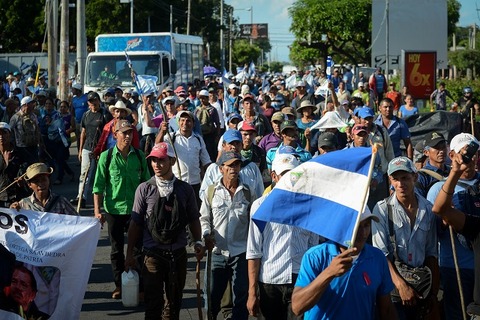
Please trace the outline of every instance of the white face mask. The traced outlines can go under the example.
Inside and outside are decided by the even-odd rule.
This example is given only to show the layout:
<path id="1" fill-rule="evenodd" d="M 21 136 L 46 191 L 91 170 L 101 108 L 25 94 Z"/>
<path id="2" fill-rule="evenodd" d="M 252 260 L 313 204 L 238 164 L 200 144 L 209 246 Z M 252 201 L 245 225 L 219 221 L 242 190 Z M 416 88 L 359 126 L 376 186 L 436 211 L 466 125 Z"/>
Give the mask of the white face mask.
<path id="1" fill-rule="evenodd" d="M 155 176 L 157 188 L 161 197 L 169 197 L 169 196 L 173 191 L 173 185 L 176 178 L 174 176 L 172 180 L 165 180 L 158 178 L 160 177 Z"/>

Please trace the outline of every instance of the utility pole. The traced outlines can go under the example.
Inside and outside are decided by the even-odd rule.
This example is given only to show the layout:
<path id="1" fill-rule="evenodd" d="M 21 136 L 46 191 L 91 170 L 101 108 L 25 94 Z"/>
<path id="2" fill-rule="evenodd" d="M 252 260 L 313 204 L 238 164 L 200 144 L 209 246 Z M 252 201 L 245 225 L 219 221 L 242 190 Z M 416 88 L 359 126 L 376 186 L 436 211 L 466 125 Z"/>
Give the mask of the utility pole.
<path id="1" fill-rule="evenodd" d="M 229 25 L 229 71 L 232 72 L 232 52 L 233 38 L 233 34 L 232 30 L 233 26 L 233 8 L 232 6 L 230 10 Z"/>
<path id="2" fill-rule="evenodd" d="M 60 47 L 60 66 L 59 93 L 59 100 L 67 100 L 69 91 L 68 84 L 69 62 L 68 56 L 69 52 L 69 0 L 61 0 L 61 24 Z"/>
<path id="3" fill-rule="evenodd" d="M 131 0 L 130 3 L 130 33 L 133 33 L 134 23 L 134 0 Z"/>
<path id="4" fill-rule="evenodd" d="M 173 7 L 174 6 L 170 5 L 170 33 L 174 32 L 173 31 Z"/>
<path id="5" fill-rule="evenodd" d="M 386 0 L 386 61 L 385 76 L 387 81 L 390 81 L 388 80 L 389 76 L 389 0 Z"/>
<path id="6" fill-rule="evenodd" d="M 221 70 L 222 74 L 224 69 L 225 69 L 225 58 L 224 39 L 224 35 L 223 31 L 224 27 L 223 18 L 223 9 L 224 1 L 222 0 L 220 0 L 220 46 L 221 58 Z"/>
<path id="7" fill-rule="evenodd" d="M 47 15 L 48 41 L 48 83 L 49 87 L 56 87 L 57 69 L 57 30 L 55 27 L 56 16 L 58 13 L 58 4 L 57 0 L 49 0 L 46 5 L 48 14 Z"/>
<path id="8" fill-rule="evenodd" d="M 186 32 L 188 36 L 190 33 L 190 22 L 191 6 L 191 0 L 188 0 L 187 13 L 187 28 Z"/>
<path id="9" fill-rule="evenodd" d="M 253 43 L 253 5 L 249 8 L 251 21 L 250 36 L 250 45 L 254 44 Z"/>
<path id="10" fill-rule="evenodd" d="M 77 18 L 77 32 L 76 37 L 77 41 L 77 60 L 78 72 L 77 81 L 83 85 L 85 81 L 84 76 L 85 71 L 86 53 L 87 52 L 86 47 L 86 41 L 85 18 L 85 0 L 77 0 L 76 8 L 77 8 L 76 14 Z"/>

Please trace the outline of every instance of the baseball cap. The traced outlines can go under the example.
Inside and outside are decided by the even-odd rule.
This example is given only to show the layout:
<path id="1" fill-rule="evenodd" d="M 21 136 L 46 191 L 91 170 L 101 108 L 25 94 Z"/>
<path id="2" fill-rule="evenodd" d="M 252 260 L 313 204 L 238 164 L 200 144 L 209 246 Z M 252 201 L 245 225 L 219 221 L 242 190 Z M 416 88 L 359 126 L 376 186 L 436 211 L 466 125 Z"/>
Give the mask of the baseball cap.
<path id="1" fill-rule="evenodd" d="M 363 211 L 360 216 L 360 221 L 363 221 L 369 218 L 370 218 L 376 222 L 380 222 L 379 218 L 373 214 L 371 212 L 367 205 Z"/>
<path id="2" fill-rule="evenodd" d="M 42 90 L 43 91 L 38 92 L 36 95 L 37 97 L 42 96 L 46 97 L 47 95 L 47 93 L 46 92 Z"/>
<path id="3" fill-rule="evenodd" d="M 295 85 L 295 87 L 305 87 L 305 82 L 303 81 L 297 81 Z"/>
<path id="4" fill-rule="evenodd" d="M 204 89 L 202 90 L 198 93 L 198 96 L 203 96 L 208 97 L 209 95 L 208 91 Z"/>
<path id="5" fill-rule="evenodd" d="M 224 153 L 223 151 L 218 161 L 217 162 L 218 165 L 228 165 L 232 164 L 237 161 L 242 161 L 241 155 L 238 153 L 230 151 L 225 151 Z M 232 131 L 234 130 L 230 130 L 228 131 Z"/>
<path id="6" fill-rule="evenodd" d="M 82 85 L 78 83 L 76 83 L 72 85 L 72 87 L 73 89 L 82 90 Z"/>
<path id="7" fill-rule="evenodd" d="M 173 102 L 175 105 L 176 101 L 176 98 L 173 96 L 169 96 L 167 97 L 162 100 L 162 104 L 164 105 L 168 102 Z"/>
<path id="8" fill-rule="evenodd" d="M 137 91 L 133 90 L 131 94 L 133 95 L 131 96 L 139 96 L 139 93 Z"/>
<path id="9" fill-rule="evenodd" d="M 93 92 L 89 92 L 87 97 L 89 101 L 92 100 L 96 100 L 94 99 L 100 100 L 98 93 L 91 91 Z"/>
<path id="10" fill-rule="evenodd" d="M 432 131 L 434 132 L 430 132 L 425 136 L 425 140 L 424 147 L 426 146 L 430 147 L 434 147 L 441 142 L 446 142 L 446 140 L 442 134 L 438 132 Z"/>
<path id="11" fill-rule="evenodd" d="M 343 100 L 341 103 L 342 106 L 347 105 L 349 105 L 350 101 L 346 99 L 347 100 Z"/>
<path id="12" fill-rule="evenodd" d="M 243 100 L 245 100 L 249 99 L 253 101 L 255 100 L 253 95 L 251 93 L 247 93 L 243 95 Z"/>
<path id="13" fill-rule="evenodd" d="M 276 112 L 272 115 L 271 119 L 272 123 L 274 121 L 279 121 L 283 122 L 285 120 L 285 116 L 282 111 L 278 111 Z"/>
<path id="14" fill-rule="evenodd" d="M 357 85 L 357 87 L 364 87 L 364 83 L 363 82 L 359 82 Z"/>
<path id="15" fill-rule="evenodd" d="M 177 94 L 182 93 L 182 92 L 184 93 L 186 92 L 183 86 L 179 85 L 181 86 L 177 86 L 177 88 L 173 91 Z"/>
<path id="16" fill-rule="evenodd" d="M 115 126 L 115 132 L 122 131 L 120 132 L 125 132 L 129 130 L 133 130 L 134 129 L 133 127 L 128 120 L 125 120 L 121 119 L 123 120 L 118 120 Z"/>
<path id="17" fill-rule="evenodd" d="M 244 119 L 239 115 L 241 114 L 235 113 L 231 113 L 228 117 L 226 123 L 227 121 L 227 124 L 231 122 L 234 119 L 239 119 L 237 120 L 241 121 Z"/>
<path id="18" fill-rule="evenodd" d="M 372 109 L 368 107 L 363 107 L 358 110 L 358 115 L 359 117 L 364 119 L 368 117 L 374 117 L 374 113 Z"/>
<path id="19" fill-rule="evenodd" d="M 121 91 L 123 94 L 123 89 L 119 86 L 118 86 L 114 88 L 114 91 Z"/>
<path id="20" fill-rule="evenodd" d="M 285 173 L 285 171 L 293 169 L 299 165 L 300 165 L 300 161 L 299 160 L 295 155 L 291 154 L 276 154 L 274 159 L 272 163 L 272 171 L 273 171 L 278 175 Z"/>
<path id="21" fill-rule="evenodd" d="M 418 162 L 422 162 L 426 159 L 426 155 L 424 154 L 425 140 L 421 140 L 415 145 L 414 150 L 413 160 L 416 164 Z"/>
<path id="22" fill-rule="evenodd" d="M 326 131 L 321 133 L 318 139 L 318 147 L 326 147 L 337 148 L 338 146 L 338 139 L 336 135 L 332 132 L 328 132 Z"/>
<path id="23" fill-rule="evenodd" d="M 146 157 L 147 159 L 153 157 L 161 159 L 163 159 L 167 157 L 171 157 L 171 158 L 175 157 L 175 152 L 174 154 L 173 148 L 169 143 L 163 142 L 161 142 L 154 145 L 149 155 Z"/>
<path id="24" fill-rule="evenodd" d="M 226 143 L 230 143 L 234 141 L 238 141 L 242 142 L 242 136 L 239 130 L 230 129 L 226 131 L 225 132 L 223 135 L 223 139 Z"/>
<path id="25" fill-rule="evenodd" d="M 239 130 L 240 131 L 251 131 L 258 132 L 253 124 L 253 123 L 247 121 L 243 121 L 241 126 Z"/>
<path id="26" fill-rule="evenodd" d="M 46 164 L 42 163 L 35 163 L 27 167 L 25 180 L 30 180 L 37 176 L 37 175 L 44 174 L 50 175 L 53 172 L 53 168 L 47 166 Z"/>
<path id="27" fill-rule="evenodd" d="M 284 109 L 283 107 L 281 112 L 285 115 L 290 115 L 295 116 L 295 113 L 293 108 L 291 107 L 285 107 Z"/>
<path id="28" fill-rule="evenodd" d="M 357 125 L 353 127 L 352 132 L 353 134 L 357 135 L 361 132 L 365 132 L 368 133 L 368 128 L 365 126 L 359 125 Z"/>
<path id="29" fill-rule="evenodd" d="M 22 106 L 30 103 L 34 101 L 30 96 L 26 96 L 21 99 L 21 104 Z"/>
<path id="30" fill-rule="evenodd" d="M 232 90 L 235 89 L 239 89 L 239 88 L 236 84 L 232 83 L 230 85 L 229 83 L 228 89 Z"/>
<path id="31" fill-rule="evenodd" d="M 189 117 L 194 121 L 194 117 L 193 113 L 187 110 L 183 110 L 179 111 L 176 115 L 176 118 L 178 122 L 180 118 L 185 115 Z"/>
<path id="32" fill-rule="evenodd" d="M 284 121 L 283 121 L 280 127 L 280 131 L 282 132 L 286 129 L 297 129 L 297 125 L 296 125 L 295 121 L 291 120 L 286 120 Z"/>
<path id="33" fill-rule="evenodd" d="M 416 173 L 417 171 L 413 163 L 409 158 L 401 156 L 402 157 L 397 157 L 390 161 L 388 165 L 388 169 L 387 171 L 388 175 L 392 175 L 394 173 L 398 171 L 405 171 L 411 173 Z"/>
<path id="34" fill-rule="evenodd" d="M 6 130 L 11 131 L 11 128 L 8 123 L 4 122 L 0 122 L 0 130 Z"/>
<path id="35" fill-rule="evenodd" d="M 113 88 L 108 88 L 105 93 L 105 95 L 110 95 L 114 96 L 115 94 L 115 89 Z"/>
<path id="36" fill-rule="evenodd" d="M 472 135 L 468 133 L 461 133 L 453 137 L 450 143 L 450 150 L 457 152 L 455 153 L 459 153 L 462 148 L 472 142 L 479 144 L 479 141 Z"/>

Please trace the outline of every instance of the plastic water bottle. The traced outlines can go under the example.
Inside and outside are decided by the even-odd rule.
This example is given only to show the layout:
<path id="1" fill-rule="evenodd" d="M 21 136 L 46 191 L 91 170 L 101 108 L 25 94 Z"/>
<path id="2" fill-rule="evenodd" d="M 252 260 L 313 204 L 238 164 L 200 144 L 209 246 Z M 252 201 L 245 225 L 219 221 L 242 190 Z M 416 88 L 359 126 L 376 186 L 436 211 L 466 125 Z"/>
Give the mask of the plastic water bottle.
<path id="1" fill-rule="evenodd" d="M 127 272 L 123 271 L 122 276 L 122 303 L 124 307 L 134 307 L 138 306 L 139 302 L 139 277 L 138 273 L 134 270 L 130 270 Z"/>

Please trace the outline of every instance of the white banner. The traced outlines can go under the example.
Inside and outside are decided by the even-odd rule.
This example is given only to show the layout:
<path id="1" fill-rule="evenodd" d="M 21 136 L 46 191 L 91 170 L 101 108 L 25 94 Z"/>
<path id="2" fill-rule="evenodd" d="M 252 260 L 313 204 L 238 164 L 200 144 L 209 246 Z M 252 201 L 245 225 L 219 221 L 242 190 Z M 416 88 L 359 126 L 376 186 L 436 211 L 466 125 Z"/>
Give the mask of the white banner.
<path id="1" fill-rule="evenodd" d="M 0 258 L 0 271 L 9 270 L 10 274 L 7 281 L 0 282 L 2 286 L 0 294 L 0 309 L 11 312 L 0 311 L 0 319 L 8 319 L 19 319 L 13 314 L 15 313 L 26 319 L 79 319 L 80 312 L 94 257 L 100 232 L 100 224 L 98 220 L 90 217 L 71 216 L 25 210 L 18 211 L 0 208 L 0 243 L 15 255 L 15 263 L 8 260 L 3 252 Z"/>

